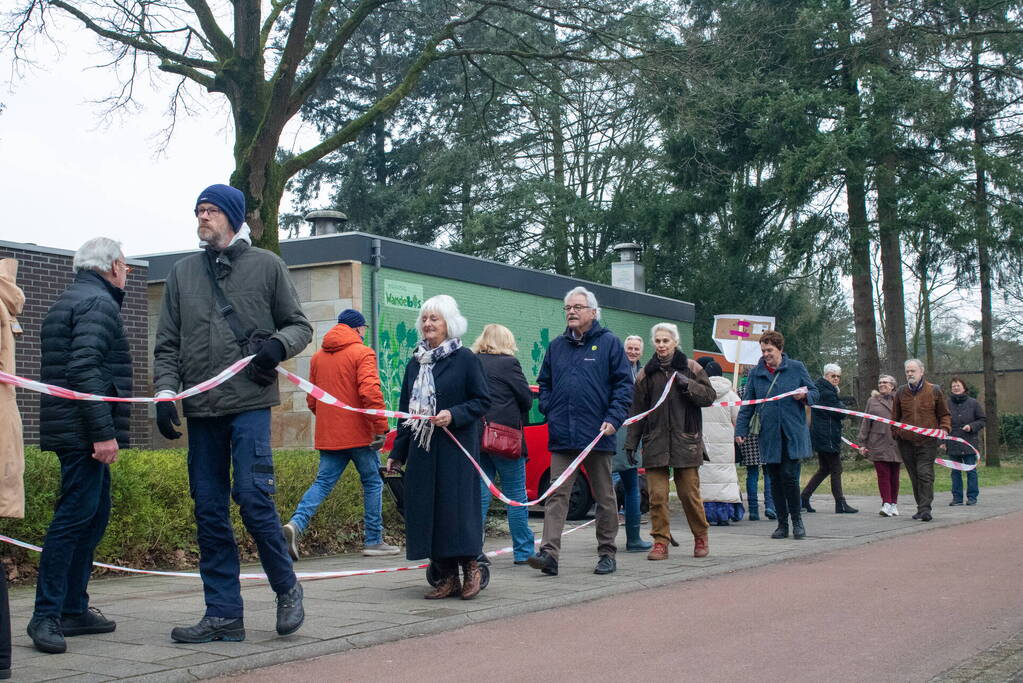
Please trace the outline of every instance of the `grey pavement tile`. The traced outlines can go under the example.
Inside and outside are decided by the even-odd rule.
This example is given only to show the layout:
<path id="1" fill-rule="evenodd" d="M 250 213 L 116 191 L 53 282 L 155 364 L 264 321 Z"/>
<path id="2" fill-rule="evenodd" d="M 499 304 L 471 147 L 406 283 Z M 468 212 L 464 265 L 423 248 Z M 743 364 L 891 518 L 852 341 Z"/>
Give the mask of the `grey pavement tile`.
<path id="1" fill-rule="evenodd" d="M 80 673 L 58 679 L 62 683 L 98 683 L 115 679 L 109 676 L 91 673 Z"/>
<path id="2" fill-rule="evenodd" d="M 81 675 L 81 673 L 74 670 L 46 668 L 36 666 L 32 664 L 21 666 L 17 664 L 17 660 L 13 660 L 16 661 L 12 667 L 12 680 L 27 683 L 65 679 L 71 676 Z"/>
<path id="3" fill-rule="evenodd" d="M 90 673 L 104 675 L 116 678 L 139 675 L 159 670 L 163 667 L 146 662 L 131 661 L 126 659 L 96 656 L 79 653 L 67 653 L 60 655 L 54 655 L 48 658 L 32 660 L 32 666 L 54 670 L 67 671 L 74 673 Z M 128 656 L 130 652 L 126 650 L 124 654 Z"/>
<path id="4" fill-rule="evenodd" d="M 184 669 L 189 667 L 225 659 L 223 656 L 208 652 L 189 652 L 185 654 L 178 653 L 178 656 L 161 660 L 160 663 L 163 667 L 170 669 Z"/>

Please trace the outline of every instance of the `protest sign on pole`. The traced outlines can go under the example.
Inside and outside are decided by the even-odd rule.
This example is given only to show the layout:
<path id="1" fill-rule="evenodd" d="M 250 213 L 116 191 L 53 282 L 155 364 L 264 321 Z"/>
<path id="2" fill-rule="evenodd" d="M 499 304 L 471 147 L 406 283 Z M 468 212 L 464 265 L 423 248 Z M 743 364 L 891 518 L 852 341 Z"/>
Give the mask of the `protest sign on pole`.
<path id="1" fill-rule="evenodd" d="M 757 343 L 764 332 L 774 329 L 775 317 L 732 314 L 723 314 L 714 316 L 714 325 L 712 337 L 720 352 L 731 362 L 735 364 L 735 370 L 733 378 L 733 390 L 738 388 L 739 365 L 754 365 L 759 361 L 761 354 Z"/>

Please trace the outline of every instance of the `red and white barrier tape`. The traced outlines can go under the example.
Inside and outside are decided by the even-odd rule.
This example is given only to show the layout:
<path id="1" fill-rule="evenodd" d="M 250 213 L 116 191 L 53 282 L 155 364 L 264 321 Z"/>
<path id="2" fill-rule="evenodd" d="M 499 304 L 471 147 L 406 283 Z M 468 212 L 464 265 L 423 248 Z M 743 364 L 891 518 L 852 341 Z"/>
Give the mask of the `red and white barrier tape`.
<path id="1" fill-rule="evenodd" d="M 371 569 L 336 571 L 310 572 L 296 572 L 296 577 L 300 580 L 315 580 L 339 578 L 426 569 L 430 563 L 423 563 L 417 565 Z M 185 572 L 139 569 L 93 561 L 93 566 L 126 573 L 182 578 L 189 578 L 200 579 L 201 575 L 197 572 Z M 0 534 L 0 541 L 36 552 L 41 552 L 43 548 Z M 243 580 L 265 580 L 268 576 L 264 573 L 240 573 L 239 578 Z M 487 557 L 495 557 L 506 554 L 512 551 L 512 545 L 503 548 L 485 553 Z M 563 535 L 567 535 L 592 524 L 596 521 L 591 520 L 566 530 Z M 540 542 L 535 539 L 534 544 Z"/>
<path id="2" fill-rule="evenodd" d="M 934 462 L 948 468 L 963 471 L 970 471 L 977 468 L 977 463 L 967 464 L 963 462 L 942 458 L 936 458 Z M 854 443 L 843 437 L 841 437 L 842 441 L 855 450 L 861 450 L 864 448 Z"/>

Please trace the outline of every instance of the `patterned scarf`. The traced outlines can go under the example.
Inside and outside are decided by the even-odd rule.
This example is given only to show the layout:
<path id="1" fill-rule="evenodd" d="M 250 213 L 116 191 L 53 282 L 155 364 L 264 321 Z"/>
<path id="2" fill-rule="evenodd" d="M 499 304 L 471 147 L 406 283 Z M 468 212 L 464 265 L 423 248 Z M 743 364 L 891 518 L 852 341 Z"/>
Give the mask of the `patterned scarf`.
<path id="1" fill-rule="evenodd" d="M 425 340 L 419 342 L 413 352 L 413 356 L 420 364 L 419 373 L 413 385 L 408 410 L 411 414 L 432 416 L 436 414 L 436 390 L 433 373 L 433 365 L 456 351 L 463 346 L 459 338 L 449 338 L 431 350 Z M 412 432 L 414 438 L 424 450 L 429 450 L 434 426 L 433 421 L 420 419 L 406 419 L 404 423 Z"/>

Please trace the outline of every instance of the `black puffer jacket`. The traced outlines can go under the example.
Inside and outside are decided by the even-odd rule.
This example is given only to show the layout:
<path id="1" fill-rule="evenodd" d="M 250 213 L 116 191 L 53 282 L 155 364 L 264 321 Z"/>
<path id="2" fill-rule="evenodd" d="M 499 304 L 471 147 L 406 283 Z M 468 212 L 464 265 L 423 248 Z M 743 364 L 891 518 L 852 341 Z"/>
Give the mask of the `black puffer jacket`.
<path id="1" fill-rule="evenodd" d="M 94 271 L 79 271 L 69 288 L 60 295 L 47 313 L 41 327 L 41 381 L 82 392 L 111 396 L 130 396 L 132 392 L 132 361 L 120 314 L 124 291 L 110 284 Z M 71 400 L 43 394 L 41 398 L 40 419 L 40 448 L 52 451 L 91 449 L 93 443 L 116 438 L 121 449 L 129 446 L 131 404 Z"/>
<path id="2" fill-rule="evenodd" d="M 813 450 L 817 452 L 837 453 L 841 451 L 842 423 L 844 415 L 830 411 L 818 410 L 811 410 L 811 442 Z M 815 382 L 820 396 L 817 404 L 837 408 L 846 408 L 840 399 L 836 387 L 822 377 Z"/>

